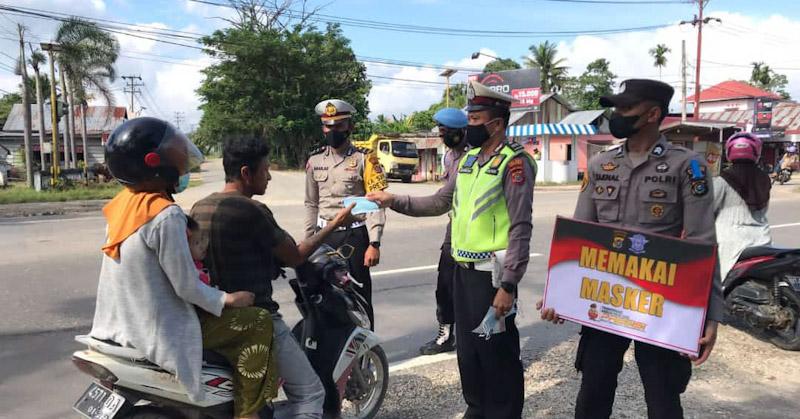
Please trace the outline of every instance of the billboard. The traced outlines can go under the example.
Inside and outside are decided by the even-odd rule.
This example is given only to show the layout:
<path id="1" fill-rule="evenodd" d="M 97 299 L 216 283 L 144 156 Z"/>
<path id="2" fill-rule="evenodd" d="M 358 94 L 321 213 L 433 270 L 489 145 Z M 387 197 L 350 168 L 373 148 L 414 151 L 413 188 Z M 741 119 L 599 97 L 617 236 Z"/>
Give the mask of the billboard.
<path id="1" fill-rule="evenodd" d="M 755 98 L 753 124 L 752 132 L 758 134 L 769 134 L 772 127 L 772 122 L 773 106 L 775 103 L 774 99 L 770 98 Z"/>
<path id="2" fill-rule="evenodd" d="M 513 96 L 518 101 L 511 105 L 512 110 L 531 110 L 535 111 L 539 109 L 541 95 L 540 80 L 540 74 L 538 69 L 522 69 L 470 75 L 469 80 L 474 80 L 479 82 L 494 90 Z"/>

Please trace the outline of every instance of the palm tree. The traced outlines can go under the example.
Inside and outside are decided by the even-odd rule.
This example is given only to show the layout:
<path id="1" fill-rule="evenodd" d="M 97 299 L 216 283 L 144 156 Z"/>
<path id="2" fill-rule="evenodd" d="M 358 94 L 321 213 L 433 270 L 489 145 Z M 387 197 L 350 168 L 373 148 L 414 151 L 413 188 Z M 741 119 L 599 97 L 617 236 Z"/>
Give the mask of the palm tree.
<path id="1" fill-rule="evenodd" d="M 667 63 L 667 54 L 671 52 L 671 49 L 664 44 L 658 44 L 655 48 L 651 48 L 649 51 L 650 55 L 654 58 L 654 66 L 659 69 L 659 79 L 663 78 L 662 77 L 662 69 Z"/>
<path id="2" fill-rule="evenodd" d="M 39 136 L 40 154 L 40 170 L 44 171 L 46 167 L 44 148 L 45 136 L 45 127 L 44 104 L 42 98 L 42 77 L 40 73 L 40 66 L 46 63 L 46 56 L 39 50 L 34 50 L 32 46 L 29 44 L 31 52 L 28 62 L 33 69 L 35 76 L 35 82 L 36 96 L 38 111 Z"/>
<path id="3" fill-rule="evenodd" d="M 528 47 L 532 55 L 524 57 L 525 65 L 529 68 L 536 68 L 540 71 L 541 88 L 543 92 L 557 92 L 562 89 L 567 80 L 567 75 L 568 67 L 564 65 L 566 60 L 562 58 L 557 58 L 558 53 L 556 44 L 545 40 L 545 43 Z"/>
<path id="4" fill-rule="evenodd" d="M 90 91 L 97 92 L 110 107 L 114 104 L 114 97 L 109 84 L 116 79 L 116 71 L 114 65 L 119 55 L 119 43 L 114 37 L 101 29 L 93 23 L 75 18 L 71 18 L 60 25 L 57 32 L 56 39 L 62 50 L 59 54 L 59 63 L 62 71 L 66 73 L 66 87 L 68 94 L 70 110 L 69 114 L 74 117 L 73 107 L 77 100 L 80 105 L 82 122 L 81 131 L 84 153 L 84 172 L 88 166 L 88 152 L 86 134 L 86 118 L 85 111 L 88 100 L 92 98 Z"/>

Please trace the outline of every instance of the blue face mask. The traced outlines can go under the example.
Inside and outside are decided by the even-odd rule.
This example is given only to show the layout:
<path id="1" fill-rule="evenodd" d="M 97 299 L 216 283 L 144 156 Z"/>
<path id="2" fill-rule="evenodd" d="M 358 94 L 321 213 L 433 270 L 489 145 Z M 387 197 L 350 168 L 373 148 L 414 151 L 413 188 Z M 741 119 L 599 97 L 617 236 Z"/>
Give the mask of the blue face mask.
<path id="1" fill-rule="evenodd" d="M 176 186 L 175 193 L 180 193 L 187 189 L 189 185 L 190 179 L 190 175 L 188 172 L 187 174 L 181 175 L 179 178 L 178 185 Z"/>

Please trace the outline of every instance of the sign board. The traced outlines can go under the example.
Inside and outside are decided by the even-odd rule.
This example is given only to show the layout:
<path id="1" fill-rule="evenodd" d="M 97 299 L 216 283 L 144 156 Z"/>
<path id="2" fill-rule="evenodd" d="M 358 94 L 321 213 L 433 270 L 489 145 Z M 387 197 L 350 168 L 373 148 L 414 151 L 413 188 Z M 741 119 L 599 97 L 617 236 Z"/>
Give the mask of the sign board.
<path id="1" fill-rule="evenodd" d="M 755 98 L 754 110 L 753 127 L 752 132 L 757 134 L 762 133 L 770 133 L 772 126 L 773 106 L 776 102 L 770 98 Z"/>
<path id="2" fill-rule="evenodd" d="M 545 308 L 554 308 L 560 317 L 582 325 L 680 352 L 697 356 L 699 349 L 698 343 L 704 327 L 707 305 L 716 259 L 716 246 L 644 232 L 559 217 L 556 222 L 551 248 L 544 302 Z"/>
<path id="3" fill-rule="evenodd" d="M 500 71 L 498 72 L 476 74 L 469 76 L 469 80 L 474 80 L 479 82 L 494 90 L 511 95 L 518 101 L 510 106 L 514 110 L 539 110 L 541 96 L 540 79 L 540 74 L 538 69 L 521 69 L 519 70 Z"/>

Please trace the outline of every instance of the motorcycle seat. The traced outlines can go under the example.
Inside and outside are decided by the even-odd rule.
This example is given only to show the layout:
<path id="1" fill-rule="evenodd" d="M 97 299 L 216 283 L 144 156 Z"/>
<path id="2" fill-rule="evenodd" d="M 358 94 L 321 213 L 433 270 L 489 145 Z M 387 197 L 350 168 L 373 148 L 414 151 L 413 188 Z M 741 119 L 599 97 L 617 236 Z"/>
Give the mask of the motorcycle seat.
<path id="1" fill-rule="evenodd" d="M 741 260 L 751 259 L 752 258 L 766 256 L 776 256 L 788 253 L 794 252 L 796 249 L 789 249 L 777 248 L 766 246 L 758 246 L 745 249 L 742 253 L 739 258 Z"/>
<path id="2" fill-rule="evenodd" d="M 116 342 L 96 339 L 88 335 L 80 335 L 75 337 L 76 341 L 98 352 L 108 355 L 131 360 L 137 362 L 149 362 L 144 353 L 135 348 L 122 346 Z"/>

